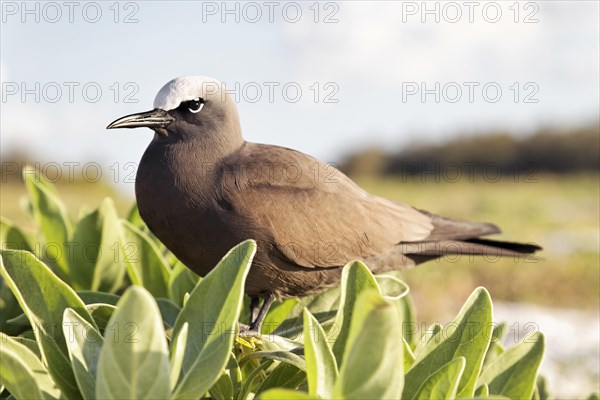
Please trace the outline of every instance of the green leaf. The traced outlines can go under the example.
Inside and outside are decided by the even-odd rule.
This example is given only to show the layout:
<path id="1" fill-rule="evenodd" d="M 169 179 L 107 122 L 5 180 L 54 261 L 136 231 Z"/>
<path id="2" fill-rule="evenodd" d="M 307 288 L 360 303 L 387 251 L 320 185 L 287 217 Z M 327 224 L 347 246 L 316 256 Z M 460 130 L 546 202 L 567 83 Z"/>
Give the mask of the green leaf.
<path id="1" fill-rule="evenodd" d="M 404 371 L 406 371 L 410 369 L 410 368 L 413 364 L 415 360 L 415 357 L 409 344 L 403 338 L 404 354 L 403 363 Z"/>
<path id="2" fill-rule="evenodd" d="M 223 372 L 215 384 L 210 388 L 209 392 L 212 398 L 217 399 L 234 399 L 234 390 L 232 382 L 230 376 L 225 372 Z"/>
<path id="3" fill-rule="evenodd" d="M 344 351 L 349 333 L 350 329 L 350 322 L 354 311 L 357 298 L 364 290 L 372 288 L 380 290 L 375 278 L 365 264 L 359 261 L 354 261 L 344 266 L 341 279 L 341 288 L 340 305 L 333 323 L 329 331 L 329 337 L 333 342 L 333 352 L 339 365 L 342 365 Z"/>
<path id="4" fill-rule="evenodd" d="M 295 366 L 285 363 L 281 363 L 276 367 L 274 368 L 256 391 L 257 394 L 276 387 L 291 389 L 297 389 L 302 382 L 306 380 L 306 373 Z"/>
<path id="5" fill-rule="evenodd" d="M 182 263 L 179 260 L 174 266 L 170 275 L 168 284 L 169 298 L 182 308 L 183 305 L 183 300 L 186 293 L 191 293 L 197 283 L 201 278 Z"/>
<path id="6" fill-rule="evenodd" d="M 485 370 L 489 365 L 495 361 L 498 356 L 505 352 L 505 349 L 498 343 L 491 342 L 486 353 L 486 354 L 482 368 L 482 370 Z"/>
<path id="7" fill-rule="evenodd" d="M 18 201 L 18 205 L 20 210 L 27 216 L 32 219 L 34 218 L 33 211 L 33 207 L 30 200 L 29 200 L 27 196 L 21 196 Z"/>
<path id="8" fill-rule="evenodd" d="M 234 390 L 234 393 L 238 393 L 241 388 L 243 378 L 241 369 L 238 363 L 235 355 L 233 351 L 230 354 L 229 360 L 227 365 L 225 371 L 228 374 Z"/>
<path id="9" fill-rule="evenodd" d="M 170 396 L 169 383 L 169 363 L 168 350 L 158 306 L 148 291 L 140 287 L 132 286 L 124 294 L 121 298 L 105 332 L 104 345 L 101 350 L 98 362 L 96 386 L 96 397 L 110 399 L 165 399 Z"/>
<path id="10" fill-rule="evenodd" d="M 303 371 L 306 371 L 306 365 L 305 360 L 301 357 L 289 351 L 255 351 L 250 353 L 244 357 L 238 362 L 242 365 L 251 360 L 261 359 L 265 359 L 278 361 L 286 363 L 294 366 Z"/>
<path id="11" fill-rule="evenodd" d="M 36 346 L 38 346 L 39 357 L 41 360 L 42 355 L 41 354 L 41 350 L 40 350 L 38 345 L 37 344 L 36 338 L 33 330 L 31 329 L 29 330 L 27 330 L 21 333 L 18 337 L 30 340 L 36 343 Z"/>
<path id="12" fill-rule="evenodd" d="M 41 359 L 41 355 L 39 347 L 37 343 L 34 338 L 30 339 L 25 337 L 19 336 L 11 338 L 28 348 L 31 352 L 35 354 L 38 359 Z"/>
<path id="13" fill-rule="evenodd" d="M 173 329 L 176 337 L 185 322 L 189 322 L 189 330 L 195 334 L 189 336 L 183 362 L 184 375 L 176 389 L 173 398 L 178 399 L 182 398 L 199 397 L 209 390 L 218 379 L 227 363 L 236 333 L 237 323 L 242 304 L 245 280 L 249 270 L 251 262 L 256 250 L 256 243 L 252 240 L 248 240 L 231 249 L 214 269 L 203 279 L 198 284 L 191 293 L 189 299 L 182 309 Z"/>
<path id="14" fill-rule="evenodd" d="M 458 357 L 449 362 L 429 377 L 421 387 L 415 398 L 419 400 L 427 400 L 431 399 L 442 400 L 450 400 L 455 399 L 460 379 L 465 368 L 466 362 L 464 357 Z"/>
<path id="15" fill-rule="evenodd" d="M 247 374 L 244 377 L 243 383 L 239 392 L 236 396 L 236 398 L 241 399 L 248 399 L 257 384 L 256 379 L 265 375 L 265 371 L 274 363 L 270 360 L 266 360 L 256 367 L 254 368 Z"/>
<path id="16" fill-rule="evenodd" d="M 185 350 L 187 344 L 188 330 L 189 325 L 186 321 L 182 326 L 177 335 L 173 338 L 171 346 L 170 359 L 170 387 L 172 391 L 178 382 L 181 372 Z"/>
<path id="17" fill-rule="evenodd" d="M 164 323 L 167 328 L 171 328 L 174 327 L 177 318 L 181 310 L 182 309 L 169 299 L 165 298 L 157 298 L 156 300 Z"/>
<path id="18" fill-rule="evenodd" d="M 544 351 L 544 338 L 542 334 L 537 331 L 525 337 L 521 343 L 519 343 L 497 357 L 482 373 L 477 383 L 479 385 L 488 384 L 490 394 L 496 394 L 505 396 L 512 399 L 519 398 L 530 399 L 533 394 L 539 367 L 543 357 Z"/>
<path id="19" fill-rule="evenodd" d="M 125 271 L 125 266 L 120 253 L 119 244 L 121 240 L 119 232 L 119 221 L 114 202 L 109 198 L 105 198 L 99 208 L 81 218 L 77 224 L 71 245 L 74 245 L 71 270 L 77 278 L 74 288 L 106 292 L 113 292 L 121 287 Z"/>
<path id="20" fill-rule="evenodd" d="M 127 221 L 129 221 L 132 225 L 141 230 L 145 230 L 146 226 L 139 213 L 138 205 L 134 203 L 127 215 Z"/>
<path id="21" fill-rule="evenodd" d="M 98 303 L 96 304 L 90 304 L 86 305 L 86 308 L 91 315 L 98 328 L 100 332 L 103 332 L 106 328 L 111 317 L 116 310 L 116 306 L 114 306 L 107 304 Z"/>
<path id="22" fill-rule="evenodd" d="M 0 377 L 2 382 L 6 385 L 10 392 L 19 398 L 28 399 L 44 399 L 35 379 L 34 372 L 23 363 L 23 362 L 15 353 L 2 349 L 0 352 L 1 357 L 0 362 Z"/>
<path id="23" fill-rule="evenodd" d="M 121 220 L 121 230 L 123 234 L 122 249 L 126 264 L 129 277 L 133 284 L 142 286 L 148 290 L 154 297 L 168 297 L 168 288 L 169 276 L 171 272 L 169 264 L 156 245 L 149 236 L 125 220 Z"/>
<path id="24" fill-rule="evenodd" d="M 259 399 L 262 400 L 310 400 L 315 398 L 308 394 L 303 392 L 286 389 L 272 389 L 267 391 L 260 394 Z"/>
<path id="25" fill-rule="evenodd" d="M 96 374 L 98 359 L 103 343 L 103 338 L 97 330 L 74 311 L 68 307 L 64 312 L 63 325 L 63 331 L 68 344 L 69 356 L 78 386 L 84 399 L 90 400 L 95 398 L 95 390 Z"/>
<path id="26" fill-rule="evenodd" d="M 501 342 L 505 334 L 505 332 L 507 328 L 507 324 L 503 322 L 498 324 L 493 324 L 494 326 L 492 333 L 491 340 L 493 342 Z"/>
<path id="27" fill-rule="evenodd" d="M 58 196 L 55 190 L 51 189 L 52 185 L 39 173 L 29 166 L 23 169 L 23 177 L 28 191 L 34 217 L 44 238 L 42 254 L 44 255 L 44 260 L 48 262 L 53 268 L 54 272 L 58 274 L 64 281 L 70 279 L 70 272 L 67 254 L 69 254 L 65 246 L 72 234 L 72 225 L 65 206 Z"/>
<path id="28" fill-rule="evenodd" d="M 46 178 L 40 170 L 31 165 L 26 165 L 22 171 L 24 183 L 28 179 L 32 179 L 36 184 L 40 185 L 52 193 L 58 196 L 58 191 L 55 185 Z"/>
<path id="29" fill-rule="evenodd" d="M 551 397 L 548 389 L 546 380 L 544 376 L 538 375 L 538 377 L 536 383 L 536 389 L 540 400 L 547 400 Z"/>
<path id="30" fill-rule="evenodd" d="M 443 329 L 435 334 L 427 343 L 415 351 L 416 360 L 406 375 L 406 383 L 403 394 L 403 398 L 414 398 L 419 388 L 434 372 L 453 359 L 461 356 L 465 357 L 466 365 L 458 388 L 458 397 L 472 397 L 475 389 L 475 384 L 480 373 L 483 361 L 492 334 L 492 303 L 488 292 L 483 288 L 478 288 L 471 295 L 456 318 Z"/>
<path id="31" fill-rule="evenodd" d="M 240 399 L 242 390 L 242 373 L 235 356 L 232 351 L 226 368 L 217 381 L 209 391 L 212 398 L 217 399 Z"/>
<path id="32" fill-rule="evenodd" d="M 332 351 L 327 342 L 327 338 L 323 329 L 315 318 L 305 308 L 304 315 L 304 349 L 306 364 L 306 371 L 309 389 L 309 395 L 315 397 L 327 398 L 331 397 L 334 384 L 338 376 L 338 369 L 336 361 Z"/>
<path id="33" fill-rule="evenodd" d="M 82 301 L 70 287 L 59 279 L 50 269 L 29 252 L 13 250 L 2 251 L 2 261 L 0 265 L 0 271 L 34 328 L 34 334 L 40 346 L 41 352 L 50 373 L 64 394 L 69 397 L 80 397 L 75 377 L 68 359 L 67 345 L 61 328 L 63 315 L 65 308 L 71 308 L 92 325 L 96 327 L 95 322 Z"/>
<path id="34" fill-rule="evenodd" d="M 406 283 L 394 276 L 390 275 L 378 275 L 374 276 L 382 294 L 385 299 L 392 301 L 398 301 L 407 296 L 409 292 L 409 288 Z"/>
<path id="35" fill-rule="evenodd" d="M 500 355 L 505 352 L 505 350 L 501 343 L 506 327 L 506 323 L 502 323 L 495 326 L 492 332 L 492 336 L 489 345 L 488 349 L 485 356 L 483 365 L 482 370 L 484 370 Z"/>
<path id="36" fill-rule="evenodd" d="M 32 240 L 25 235 L 22 231 L 11 222 L 3 217 L 0 216 L 0 241 L 2 250 L 6 249 L 23 250 L 32 251 Z"/>
<path id="37" fill-rule="evenodd" d="M 304 308 L 308 309 L 315 318 L 327 329 L 337 314 L 337 310 L 340 300 L 340 288 L 336 287 L 315 295 L 307 296 L 299 299 L 286 319 L 275 330 L 273 334 L 287 338 L 291 338 L 300 335 L 303 331 L 303 312 Z"/>
<path id="38" fill-rule="evenodd" d="M 160 241 L 149 229 L 143 220 L 139 212 L 138 204 L 134 204 L 128 213 L 126 220 L 134 226 L 140 230 L 148 235 L 152 241 L 156 244 L 160 251 L 163 255 L 168 260 L 171 265 L 175 264 L 176 261 L 178 261 L 174 256 Z M 175 260 L 171 263 L 171 259 Z"/>
<path id="39" fill-rule="evenodd" d="M 414 304 L 412 301 L 411 296 L 404 296 L 400 301 L 402 311 L 401 315 L 403 316 L 403 326 L 402 335 L 405 340 L 410 346 L 413 351 L 416 347 L 416 333 L 420 330 L 415 316 L 416 313 Z"/>
<path id="40" fill-rule="evenodd" d="M 339 377 L 334 388 L 333 398 L 355 399 L 374 398 L 400 398 L 404 382 L 403 363 L 403 347 L 400 336 L 402 327 L 395 305 L 383 298 L 377 289 L 365 289 L 355 303 L 344 355 L 344 360 L 340 368 Z"/>
<path id="41" fill-rule="evenodd" d="M 443 329 L 442 325 L 438 323 L 433 323 L 424 333 L 416 347 L 415 352 L 415 354 L 420 353 L 427 343 L 429 343 L 433 337 L 434 337 L 439 334 L 438 333 L 442 331 Z"/>
<path id="42" fill-rule="evenodd" d="M 26 314 L 22 313 L 17 316 L 6 321 L 7 326 L 11 327 L 12 328 L 21 328 L 20 332 L 23 330 L 31 328 L 31 324 Z M 16 299 L 15 297 L 15 301 L 17 301 Z"/>
<path id="43" fill-rule="evenodd" d="M 283 322 L 290 314 L 298 302 L 298 300 L 294 298 L 290 298 L 283 301 L 283 302 L 272 305 L 269 311 L 266 316 L 261 328 L 261 333 L 264 335 L 269 335 L 273 333 Z"/>
<path id="44" fill-rule="evenodd" d="M 14 331 L 7 326 L 9 321 L 19 316 L 22 312 L 17 300 L 2 277 L 0 275 L 0 331 L 16 335 L 22 331 L 18 330 Z"/>
<path id="45" fill-rule="evenodd" d="M 2 344 L 0 347 L 0 382 L 10 391 L 12 395 L 20 399 L 58 399 L 60 396 L 60 390 L 56 386 L 42 363 L 35 354 L 24 345 L 20 343 L 15 339 L 0 332 L 0 341 Z"/>
<path id="46" fill-rule="evenodd" d="M 112 305 L 116 305 L 120 297 L 117 295 L 111 293 L 107 293 L 94 291 L 88 291 L 85 290 L 77 292 L 78 296 L 83 300 L 85 304 L 91 304 L 100 303 Z"/>
<path id="47" fill-rule="evenodd" d="M 488 386 L 484 384 L 478 387 L 475 392 L 475 396 L 478 397 L 488 397 L 489 395 L 489 390 Z"/>

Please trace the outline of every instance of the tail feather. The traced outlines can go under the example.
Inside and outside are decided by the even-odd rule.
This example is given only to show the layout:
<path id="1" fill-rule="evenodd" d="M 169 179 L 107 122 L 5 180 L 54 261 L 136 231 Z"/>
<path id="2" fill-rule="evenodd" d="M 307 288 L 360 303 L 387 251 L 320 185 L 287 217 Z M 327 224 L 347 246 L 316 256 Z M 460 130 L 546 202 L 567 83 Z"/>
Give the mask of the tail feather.
<path id="1" fill-rule="evenodd" d="M 525 258 L 542 249 L 538 245 L 500 241 L 496 240 L 483 239 L 480 237 L 500 233 L 500 229 L 495 224 L 458 220 L 439 216 L 423 210 L 418 210 L 430 217 L 434 228 L 426 239 L 420 242 L 402 243 L 398 245 L 400 251 L 416 263 L 424 262 L 429 260 L 447 255 L 467 255 L 509 257 Z"/>
<path id="2" fill-rule="evenodd" d="M 425 241 L 461 240 L 468 240 L 482 236 L 501 233 L 499 227 L 492 223 L 478 222 L 447 218 L 429 212 L 424 210 L 418 210 L 422 213 L 430 217 L 433 229 Z"/>
<path id="3" fill-rule="evenodd" d="M 512 251 L 519 254 L 528 255 L 532 254 L 542 249 L 542 247 L 534 243 L 527 243 L 509 242 L 494 240 L 477 238 L 473 239 L 466 240 L 466 242 L 477 244 L 485 246 L 490 246 L 496 248 L 500 248 Z"/>
<path id="4" fill-rule="evenodd" d="M 530 244 L 507 242 L 475 238 L 466 240 L 447 240 L 407 243 L 399 245 L 401 252 L 418 263 L 427 261 L 433 258 L 455 255 L 468 255 L 490 257 L 508 257 L 525 258 L 530 256 L 542 248 L 534 244 Z"/>
<path id="5" fill-rule="evenodd" d="M 371 269 L 375 272 L 382 272 L 393 270 L 410 268 L 416 265 L 442 257 L 454 260 L 459 256 L 482 256 L 488 260 L 494 260 L 500 257 L 512 257 L 516 259 L 536 259 L 532 254 L 541 249 L 540 245 L 516 243 L 475 238 L 465 240 L 448 240 L 415 242 L 398 244 L 389 251 L 365 260 Z"/>

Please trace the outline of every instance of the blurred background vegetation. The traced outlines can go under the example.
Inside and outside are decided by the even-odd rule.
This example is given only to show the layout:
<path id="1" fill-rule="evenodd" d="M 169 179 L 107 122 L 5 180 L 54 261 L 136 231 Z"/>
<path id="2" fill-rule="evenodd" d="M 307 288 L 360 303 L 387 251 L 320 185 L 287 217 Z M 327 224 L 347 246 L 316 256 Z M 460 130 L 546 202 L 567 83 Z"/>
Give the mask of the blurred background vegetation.
<path id="1" fill-rule="evenodd" d="M 529 135 L 516 135 L 510 132 L 484 132 L 459 135 L 443 143 L 417 143 L 394 152 L 375 147 L 347 156 L 339 165 L 340 169 L 352 177 L 372 177 L 393 176 L 408 179 L 430 174 L 446 168 L 448 177 L 437 176 L 446 180 L 454 180 L 453 165 L 460 165 L 464 173 L 472 172 L 475 179 L 482 178 L 493 181 L 498 172 L 503 176 L 513 178 L 516 182 L 534 178 L 540 174 L 565 174 L 596 172 L 600 169 L 600 144 L 599 125 L 595 123 L 580 127 L 560 130 L 549 128 L 540 129 Z"/>

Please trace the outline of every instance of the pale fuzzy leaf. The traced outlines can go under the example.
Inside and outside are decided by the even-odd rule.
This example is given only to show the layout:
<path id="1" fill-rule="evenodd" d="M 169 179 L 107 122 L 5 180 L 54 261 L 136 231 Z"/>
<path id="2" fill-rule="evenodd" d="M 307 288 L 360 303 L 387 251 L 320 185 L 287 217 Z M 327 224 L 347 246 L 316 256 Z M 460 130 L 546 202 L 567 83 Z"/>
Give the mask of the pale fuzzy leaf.
<path id="1" fill-rule="evenodd" d="M 122 235 L 121 247 L 124 259 L 127 266 L 128 275 L 133 283 L 144 287 L 155 297 L 168 297 L 168 284 L 171 271 L 168 262 L 161 253 L 157 246 L 148 235 L 125 220 L 121 220 L 121 229 Z"/>
<path id="2" fill-rule="evenodd" d="M 183 362 L 183 359 L 187 343 L 188 329 L 189 325 L 186 321 L 182 326 L 182 327 L 172 341 L 170 357 L 170 387 L 172 391 L 174 389 L 179 379 Z"/>
<path id="3" fill-rule="evenodd" d="M 83 216 L 77 223 L 72 241 L 73 247 L 71 265 L 70 269 L 77 279 L 79 289 L 94 290 L 105 292 L 113 292 L 121 287 L 126 269 L 119 245 L 121 238 L 119 231 L 119 220 L 113 200 L 106 197 L 97 209 Z"/>
<path id="4" fill-rule="evenodd" d="M 64 203 L 61 201 L 53 187 L 41 174 L 31 167 L 27 167 L 23 169 L 24 182 L 29 194 L 29 199 L 32 207 L 33 215 L 39 227 L 44 239 L 46 259 L 54 268 L 54 272 L 58 274 L 62 279 L 67 280 L 71 278 L 70 269 L 67 256 L 68 252 L 65 245 L 72 236 L 72 225 Z"/>
<path id="5" fill-rule="evenodd" d="M 472 397 L 475 389 L 475 384 L 479 375 L 492 333 L 492 303 L 488 292 L 483 288 L 478 288 L 471 295 L 456 318 L 435 334 L 423 345 L 418 347 L 415 353 L 416 360 L 406 375 L 406 383 L 403 394 L 403 398 L 413 398 L 422 384 L 437 370 L 453 359 L 460 356 L 465 357 L 466 363 L 465 369 L 460 382 L 458 392 L 458 397 Z"/>
<path id="6" fill-rule="evenodd" d="M 179 261 L 173 266 L 173 268 L 169 278 L 168 286 L 169 298 L 182 308 L 184 298 L 186 293 L 191 293 L 191 292 L 201 278 Z"/>
<path id="7" fill-rule="evenodd" d="M 36 380 L 33 371 L 25 365 L 18 355 L 10 351 L 2 349 L 0 352 L 0 379 L 7 387 L 12 394 L 18 398 L 23 399 L 44 399 Z"/>
<path id="8" fill-rule="evenodd" d="M 396 306 L 382 297 L 378 290 L 373 288 L 364 290 L 357 299 L 351 322 L 342 364 L 340 368 L 339 377 L 334 388 L 333 398 L 355 399 L 374 398 L 400 398 L 404 382 L 403 363 L 403 345 L 401 335 L 402 324 L 397 312 Z"/>
<path id="9" fill-rule="evenodd" d="M 278 388 L 297 389 L 300 385 L 300 384 L 306 380 L 306 373 L 291 364 L 281 363 L 276 367 L 274 368 L 256 391 L 257 394 L 273 388 Z"/>
<path id="10" fill-rule="evenodd" d="M 36 339 L 40 347 L 43 359 L 48 366 L 48 370 L 65 395 L 69 397 L 76 397 L 80 396 L 75 377 L 68 359 L 68 352 L 62 328 L 63 313 L 66 308 L 71 308 L 90 324 L 96 328 L 96 324 L 82 301 L 70 287 L 59 279 L 49 268 L 29 252 L 12 250 L 2 251 L 2 261 L 0 265 L 0 271 L 33 326 Z"/>
<path id="11" fill-rule="evenodd" d="M 269 335 L 273 333 L 283 322 L 290 314 L 298 302 L 299 299 L 291 298 L 283 301 L 283 302 L 274 304 L 270 309 L 262 325 L 261 330 L 262 335 Z"/>
<path id="12" fill-rule="evenodd" d="M 58 399 L 60 396 L 60 391 L 53 381 L 46 368 L 34 353 L 24 345 L 20 343 L 14 338 L 8 336 L 0 332 L 0 381 L 15 397 L 24 399 L 33 398 Z"/>
<path id="13" fill-rule="evenodd" d="M 331 397 L 334 385 L 338 376 L 338 369 L 336 361 L 332 351 L 327 342 L 327 338 L 323 329 L 318 322 L 306 308 L 304 311 L 304 352 L 306 363 L 306 369 L 309 391 L 309 395 L 322 398 L 327 398 Z"/>
<path id="14" fill-rule="evenodd" d="M 256 243 L 252 240 L 248 240 L 231 249 L 213 270 L 203 278 L 193 290 L 181 311 L 173 329 L 174 335 L 178 335 L 184 323 L 189 323 L 189 331 L 195 333 L 188 336 L 182 369 L 183 375 L 173 394 L 174 399 L 201 397 L 218 380 L 227 363 L 236 333 L 238 319 L 243 301 L 244 285 L 256 248 Z"/>
<path id="15" fill-rule="evenodd" d="M 445 365 L 428 378 L 419 390 L 416 399 L 421 400 L 428 400 L 432 399 L 441 400 L 453 400 L 455 399 L 460 379 L 464 370 L 466 362 L 464 357 L 459 357 L 454 359 Z"/>
<path id="16" fill-rule="evenodd" d="M 101 350 L 98 362 L 96 386 L 96 397 L 104 399 L 165 399 L 170 396 L 169 383 L 169 362 L 168 349 L 158 306 L 148 291 L 138 286 L 131 286 L 121 298 L 105 332 L 104 345 Z"/>
<path id="17" fill-rule="evenodd" d="M 340 298 L 340 288 L 336 287 L 315 295 L 307 296 L 300 298 L 296 303 L 287 317 L 273 332 L 273 334 L 289 338 L 293 338 L 302 334 L 303 330 L 303 311 L 306 307 L 324 327 L 330 326 L 336 315 L 336 310 L 338 309 Z"/>
<path id="18" fill-rule="evenodd" d="M 374 276 L 382 294 L 385 299 L 392 301 L 398 301 L 408 295 L 409 291 L 409 288 L 407 284 L 398 278 L 392 275 L 377 275 Z"/>
<path id="19" fill-rule="evenodd" d="M 251 360 L 266 359 L 272 360 L 279 361 L 292 365 L 303 371 L 306 371 L 306 364 L 304 358 L 301 357 L 295 354 L 290 351 L 283 351 L 254 351 L 242 358 L 239 362 L 241 365 Z"/>
<path id="20" fill-rule="evenodd" d="M 545 350 L 544 336 L 538 331 L 527 336 L 519 343 L 498 356 L 482 373 L 477 382 L 478 386 L 486 384 L 489 389 L 489 393 L 493 395 L 502 395 L 511 398 L 523 398 L 530 399 L 533 394 L 536 383 L 537 375 Z"/>
<path id="21" fill-rule="evenodd" d="M 11 222 L 7 219 L 1 216 L 0 217 L 0 242 L 2 245 L 2 249 L 7 249 L 22 250 L 33 251 L 32 247 L 33 239 L 29 237 Z"/>
<path id="22" fill-rule="evenodd" d="M 98 359 L 103 343 L 103 338 L 97 330 L 74 311 L 68 307 L 64 312 L 63 325 L 63 331 L 66 339 L 69 352 L 69 356 L 78 386 L 84 399 L 91 400 L 95 398 L 95 391 L 96 375 Z"/>
<path id="23" fill-rule="evenodd" d="M 328 334 L 329 339 L 333 341 L 332 349 L 338 364 L 341 365 L 348 335 L 350 330 L 350 323 L 357 299 L 361 292 L 370 288 L 380 290 L 375 278 L 366 265 L 359 261 L 355 261 L 348 264 L 343 268 L 341 280 L 341 286 L 340 305 L 333 323 L 330 328 Z"/>

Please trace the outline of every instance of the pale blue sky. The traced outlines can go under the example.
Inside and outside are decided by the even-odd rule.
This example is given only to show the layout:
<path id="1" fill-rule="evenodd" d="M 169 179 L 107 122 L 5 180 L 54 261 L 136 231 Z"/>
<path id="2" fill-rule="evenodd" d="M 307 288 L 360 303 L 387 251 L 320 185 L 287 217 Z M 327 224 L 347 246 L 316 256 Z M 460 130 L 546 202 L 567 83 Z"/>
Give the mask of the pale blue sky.
<path id="1" fill-rule="evenodd" d="M 344 154 L 372 143 L 391 149 L 419 139 L 441 140 L 459 132 L 505 128 L 527 133 L 539 126 L 564 126 L 598 119 L 599 103 L 598 1 L 571 2 L 563 1 L 518 3 L 519 14 L 515 16 L 514 2 L 481 2 L 472 12 L 473 22 L 469 22 L 469 10 L 460 1 L 458 10 L 447 3 L 429 2 L 431 9 L 438 7 L 439 23 L 435 14 L 422 15 L 421 2 L 350 2 L 320 3 L 317 24 L 314 2 L 296 3 L 274 2 L 272 23 L 266 3 L 226 3 L 231 10 L 238 6 L 240 22 L 231 14 L 222 15 L 222 2 L 181 2 L 141 1 L 117 4 L 120 15 L 116 16 L 114 2 L 78 2 L 69 23 L 69 9 L 59 2 L 60 9 L 44 8 L 45 3 L 27 2 L 31 14 L 23 13 L 21 2 L 2 2 L 1 61 L 2 73 L 1 154 L 23 149 L 35 160 L 66 162 L 98 161 L 104 166 L 138 161 L 152 135 L 149 130 L 106 131 L 104 127 L 116 117 L 150 109 L 156 92 L 171 78 L 182 75 L 209 75 L 226 83 L 229 89 L 246 88 L 246 96 L 240 95 L 239 108 L 246 140 L 293 147 L 328 161 L 338 161 Z M 430 93 L 423 102 L 419 94 L 410 95 L 409 90 L 422 85 L 433 90 L 438 81 L 440 86 L 440 102 Z M 39 83 L 39 103 L 31 93 L 22 98 L 22 86 L 34 90 Z M 297 86 L 303 93 L 295 104 L 284 96 L 293 97 Z M 124 102 L 126 94 L 137 88 L 133 103 Z M 137 23 L 123 23 L 124 16 L 133 12 Z M 497 102 L 491 102 L 498 87 L 503 91 Z M 95 103 L 91 101 L 98 87 L 103 91 Z M 96 23 L 88 22 L 96 18 L 96 4 L 102 12 Z M 253 103 L 257 87 L 263 91 L 259 100 Z M 269 101 L 269 85 L 273 81 L 273 102 Z M 303 13 L 295 23 L 297 3 Z M 261 19 L 253 24 L 257 9 L 262 13 Z M 453 104 L 457 87 L 463 95 Z M 503 15 L 492 24 L 498 7 Z M 324 23 L 327 14 L 339 22 Z M 323 102 L 328 93 L 337 103 Z M 523 102 L 528 93 L 537 103 Z M 54 103 L 57 86 L 63 95 Z M 473 102 L 469 101 L 469 84 L 473 89 Z M 73 89 L 73 98 L 69 100 L 69 84 Z M 520 99 L 513 101 L 518 87 Z M 313 100 L 318 87 L 320 99 Z M 460 10 L 461 19 L 452 22 Z M 538 22 L 524 23 L 525 17 Z"/>

